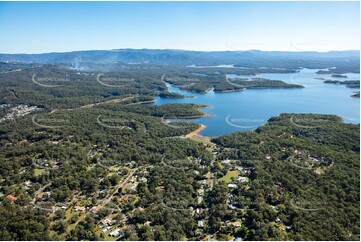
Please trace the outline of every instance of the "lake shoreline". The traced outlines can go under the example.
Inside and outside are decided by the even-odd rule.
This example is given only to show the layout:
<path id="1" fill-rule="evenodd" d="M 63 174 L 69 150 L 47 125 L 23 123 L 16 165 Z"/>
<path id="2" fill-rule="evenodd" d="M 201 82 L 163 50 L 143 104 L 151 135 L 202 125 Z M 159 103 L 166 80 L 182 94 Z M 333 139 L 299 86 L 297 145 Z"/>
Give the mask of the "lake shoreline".
<path id="1" fill-rule="evenodd" d="M 203 114 L 199 115 L 188 116 L 180 117 L 165 117 L 168 119 L 195 119 L 205 117 L 210 117 L 214 116 L 213 114 L 205 113 L 202 111 L 199 110 L 201 110 L 205 108 L 213 108 L 213 106 L 205 105 L 204 105 L 201 107 L 196 108 L 196 110 L 200 111 Z"/>
<path id="2" fill-rule="evenodd" d="M 208 142 L 210 141 L 212 137 L 204 136 L 199 133 L 208 127 L 203 124 L 200 124 L 200 127 L 186 135 L 185 137 L 193 140 L 207 141 Z"/>
<path id="3" fill-rule="evenodd" d="M 212 114 L 206 114 L 202 115 L 189 113 L 189 117 L 178 117 L 183 119 L 188 122 L 196 122 L 198 125 L 203 124 L 208 127 L 200 132 L 209 137 L 215 137 L 243 130 L 252 130 L 260 124 L 259 120 L 266 120 L 280 113 L 306 113 L 333 114 L 344 118 L 348 118 L 347 122 L 352 123 L 359 123 L 359 96 L 353 91 L 360 91 L 356 89 L 351 90 L 343 86 L 335 85 L 328 85 L 323 83 L 324 80 L 314 79 L 319 78 L 330 79 L 330 75 L 316 75 L 316 69 L 309 69 L 305 68 L 296 74 L 277 74 L 269 73 L 257 75 L 257 78 L 261 78 L 273 80 L 279 80 L 289 84 L 297 84 L 303 86 L 255 88 L 248 88 L 244 91 L 224 90 L 218 92 L 214 90 L 205 94 L 188 92 L 168 84 L 169 91 L 173 92 L 177 92 L 184 95 L 195 95 L 194 99 L 169 100 L 157 98 L 157 104 L 162 105 L 172 103 L 182 104 L 181 103 L 204 105 L 206 104 L 214 107 L 211 112 L 201 108 L 203 112 Z M 232 122 L 237 126 L 243 126 L 247 128 L 238 128 L 228 124 L 225 120 L 229 114 L 234 119 Z M 359 80 L 359 74 L 352 74 L 348 73 L 345 81 L 352 80 Z"/>
<path id="4" fill-rule="evenodd" d="M 245 88 L 241 89 L 236 89 L 228 90 L 218 91 L 214 91 L 214 93 L 224 93 L 237 92 L 241 92 L 247 89 Z"/>

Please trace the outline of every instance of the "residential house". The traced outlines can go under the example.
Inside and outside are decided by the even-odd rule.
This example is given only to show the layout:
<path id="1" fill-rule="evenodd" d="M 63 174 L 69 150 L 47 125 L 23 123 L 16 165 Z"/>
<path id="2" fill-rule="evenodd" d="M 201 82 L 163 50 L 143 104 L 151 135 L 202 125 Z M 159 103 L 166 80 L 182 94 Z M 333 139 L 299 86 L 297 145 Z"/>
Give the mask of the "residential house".
<path id="1" fill-rule="evenodd" d="M 114 221 L 111 217 L 106 217 L 108 218 L 105 218 L 102 220 L 101 221 L 102 224 L 105 225 L 111 225 L 115 223 L 115 219 Z"/>
<path id="2" fill-rule="evenodd" d="M 100 208 L 101 207 L 95 206 L 91 208 L 91 212 L 94 212 L 92 213 L 97 214 L 99 212 Z"/>
<path id="3" fill-rule="evenodd" d="M 6 198 L 12 201 L 16 201 L 18 199 L 16 197 L 12 195 L 8 195 L 7 197 L 6 195 Z"/>
<path id="4" fill-rule="evenodd" d="M 76 206 L 75 205 L 74 210 L 77 211 L 81 212 L 85 210 L 85 207 L 81 206 Z"/>
<path id="5" fill-rule="evenodd" d="M 244 183 L 245 182 L 247 182 L 247 178 L 245 177 L 241 177 L 241 176 L 237 178 L 236 181 Z"/>
<path id="6" fill-rule="evenodd" d="M 196 208 L 196 213 L 198 214 L 202 214 L 203 213 L 203 209 L 201 208 Z"/>
<path id="7" fill-rule="evenodd" d="M 228 188 L 237 188 L 239 187 L 235 184 L 228 184 L 228 186 L 227 184 Z"/>
<path id="8" fill-rule="evenodd" d="M 44 192 L 42 197 L 44 201 L 45 200 L 48 200 L 50 198 L 51 194 L 51 192 Z"/>
<path id="9" fill-rule="evenodd" d="M 125 234 L 122 232 L 121 232 L 119 228 L 115 230 L 110 233 L 109 235 L 113 237 L 121 237 Z"/>

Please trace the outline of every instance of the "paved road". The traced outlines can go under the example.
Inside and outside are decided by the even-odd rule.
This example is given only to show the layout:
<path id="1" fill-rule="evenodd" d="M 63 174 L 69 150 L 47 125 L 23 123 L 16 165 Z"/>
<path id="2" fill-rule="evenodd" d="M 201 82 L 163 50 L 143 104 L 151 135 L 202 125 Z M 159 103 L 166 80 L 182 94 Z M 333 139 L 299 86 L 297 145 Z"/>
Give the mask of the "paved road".
<path id="1" fill-rule="evenodd" d="M 110 202 L 114 196 L 118 191 L 119 189 L 123 187 L 134 174 L 137 170 L 137 168 L 136 168 L 131 171 L 131 172 L 121 184 L 117 186 L 116 190 L 114 192 L 110 197 L 106 199 L 102 205 L 103 206 L 104 206 Z"/>
<path id="2" fill-rule="evenodd" d="M 51 185 L 51 182 L 46 185 L 40 188 L 34 193 L 34 197 L 31 202 L 32 203 L 35 205 L 36 199 L 39 193 L 42 193 L 40 192 L 44 191 L 44 189 Z"/>

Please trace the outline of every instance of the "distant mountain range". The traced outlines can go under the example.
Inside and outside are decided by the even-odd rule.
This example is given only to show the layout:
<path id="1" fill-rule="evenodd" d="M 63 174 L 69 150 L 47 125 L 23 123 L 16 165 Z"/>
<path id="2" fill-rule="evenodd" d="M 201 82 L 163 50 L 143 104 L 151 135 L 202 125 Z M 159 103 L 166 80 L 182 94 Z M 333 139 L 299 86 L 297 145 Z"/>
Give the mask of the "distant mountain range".
<path id="1" fill-rule="evenodd" d="M 254 50 L 246 51 L 197 51 L 177 50 L 165 49 L 167 50 L 153 49 L 119 49 L 115 50 L 98 50 L 80 51 L 57 53 L 31 54 L 0 54 L 0 62 L 40 63 L 45 64 L 55 64 L 59 63 L 74 64 L 85 62 L 102 63 L 120 62 L 127 63 L 174 64 L 193 64 L 200 65 L 204 64 L 208 65 L 213 64 L 231 64 L 253 66 L 267 66 L 271 63 L 276 66 L 282 66 L 286 63 L 293 63 L 294 67 L 300 64 L 320 62 L 326 65 L 329 63 L 353 63 L 353 65 L 359 63 L 360 56 L 360 52 L 356 50 L 344 51 L 316 52 L 297 52 L 265 51 Z"/>

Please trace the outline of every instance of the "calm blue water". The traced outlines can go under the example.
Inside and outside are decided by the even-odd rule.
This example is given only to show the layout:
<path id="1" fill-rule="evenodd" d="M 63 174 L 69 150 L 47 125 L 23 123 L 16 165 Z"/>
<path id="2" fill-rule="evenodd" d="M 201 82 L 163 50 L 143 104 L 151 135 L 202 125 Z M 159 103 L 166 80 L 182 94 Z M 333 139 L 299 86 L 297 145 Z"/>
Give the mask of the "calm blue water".
<path id="1" fill-rule="evenodd" d="M 348 78 L 332 78 L 331 75 L 318 75 L 314 69 L 302 69 L 300 73 L 284 74 L 262 74 L 255 76 L 251 76 L 276 80 L 281 80 L 288 83 L 300 84 L 306 87 L 302 89 L 265 89 L 253 90 L 251 89 L 240 92 L 226 93 L 215 93 L 211 91 L 206 94 L 197 94 L 184 91 L 167 84 L 169 91 L 178 93 L 189 96 L 195 96 L 195 98 L 175 99 L 156 98 L 157 102 L 153 105 L 161 105 L 171 103 L 191 103 L 208 105 L 214 107 L 202 110 L 214 116 L 195 119 L 191 121 L 203 124 L 207 126 L 200 134 L 207 136 L 216 136 L 230 133 L 242 130 L 251 130 L 265 123 L 270 117 L 275 116 L 281 113 L 310 113 L 333 114 L 343 117 L 345 123 L 360 123 L 360 99 L 350 97 L 354 92 L 360 90 L 347 88 L 343 85 L 328 84 L 324 84 L 322 80 L 315 79 L 316 77 L 342 81 L 347 80 L 359 80 L 360 74 L 347 73 Z M 238 76 L 242 78 L 249 78 L 249 76 Z M 236 75 L 229 75 L 230 79 Z"/>

